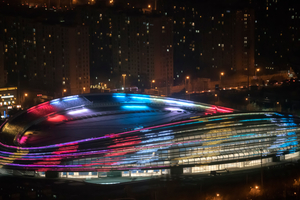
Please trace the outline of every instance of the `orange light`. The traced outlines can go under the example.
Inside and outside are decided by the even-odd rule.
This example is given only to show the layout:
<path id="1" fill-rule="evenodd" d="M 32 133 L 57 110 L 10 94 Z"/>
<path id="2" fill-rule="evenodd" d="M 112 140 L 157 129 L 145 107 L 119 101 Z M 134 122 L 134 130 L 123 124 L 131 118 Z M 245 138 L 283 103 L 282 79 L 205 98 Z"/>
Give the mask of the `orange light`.
<path id="1" fill-rule="evenodd" d="M 155 80 L 152 80 L 152 83 L 155 83 Z"/>
<path id="2" fill-rule="evenodd" d="M 66 92 L 68 90 L 64 89 L 63 92 Z"/>
<path id="3" fill-rule="evenodd" d="M 258 73 L 260 70 L 260 68 L 255 69 L 257 70 Z"/>
<path id="4" fill-rule="evenodd" d="M 254 187 L 257 189 L 260 187 L 256 186 Z"/>
<path id="5" fill-rule="evenodd" d="M 151 8 L 151 5 L 149 3 L 148 8 Z"/>
<path id="6" fill-rule="evenodd" d="M 221 76 L 225 75 L 224 74 L 224 72 L 221 72 Z"/>
<path id="7" fill-rule="evenodd" d="M 189 79 L 191 77 L 187 76 L 186 79 Z"/>
<path id="8" fill-rule="evenodd" d="M 29 95 L 26 93 L 23 95 L 26 97 Z"/>

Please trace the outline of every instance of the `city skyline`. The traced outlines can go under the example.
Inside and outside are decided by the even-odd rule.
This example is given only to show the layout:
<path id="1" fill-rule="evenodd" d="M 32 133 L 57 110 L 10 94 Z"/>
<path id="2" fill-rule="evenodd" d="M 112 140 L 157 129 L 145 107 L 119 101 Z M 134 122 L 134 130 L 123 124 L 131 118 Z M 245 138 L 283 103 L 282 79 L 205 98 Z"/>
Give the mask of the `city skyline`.
<path id="1" fill-rule="evenodd" d="M 203 1 L 199 2 L 189 1 L 150 1 L 143 1 L 144 5 L 140 7 L 133 7 L 137 2 L 132 1 L 120 6 L 119 2 L 99 1 L 92 5 L 76 5 L 70 10 L 45 7 L 15 6 L 2 3 L 0 41 L 2 41 L 3 55 L 0 80 L 1 86 L 16 86 L 20 89 L 45 90 L 51 96 L 85 93 L 97 85 L 111 89 L 135 87 L 142 89 L 157 89 L 159 93 L 169 94 L 178 86 L 186 87 L 187 82 L 190 88 L 205 88 L 210 89 L 214 81 L 227 80 L 237 81 L 232 86 L 251 82 L 257 74 L 276 74 L 283 70 L 289 70 L 291 66 L 297 69 L 297 65 L 290 64 L 288 52 L 297 51 L 299 40 L 296 27 L 289 26 L 289 34 L 275 29 L 272 23 L 267 23 L 268 15 L 274 15 L 281 11 L 289 25 L 298 19 L 296 12 L 297 8 L 289 8 L 289 3 L 277 1 L 270 5 L 259 1 Z M 273 26 L 274 31 L 263 31 L 272 28 Z M 69 45 L 64 47 L 64 41 Z M 272 40 L 274 36 L 280 38 Z M 196 83 L 204 85 L 199 87 Z M 285 14 L 284 10 L 290 11 Z"/>

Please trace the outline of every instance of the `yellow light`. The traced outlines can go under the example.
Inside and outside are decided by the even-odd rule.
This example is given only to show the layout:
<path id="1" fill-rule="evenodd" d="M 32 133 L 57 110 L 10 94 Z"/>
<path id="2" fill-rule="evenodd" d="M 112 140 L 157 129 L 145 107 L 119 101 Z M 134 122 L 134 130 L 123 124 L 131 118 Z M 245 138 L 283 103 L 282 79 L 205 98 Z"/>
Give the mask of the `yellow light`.
<path id="1" fill-rule="evenodd" d="M 151 8 L 151 5 L 149 3 L 148 8 Z"/>
<path id="2" fill-rule="evenodd" d="M 0 88 L 0 91 L 15 90 L 17 90 L 17 87 L 10 87 L 6 88 Z"/>
<path id="3" fill-rule="evenodd" d="M 217 97 L 217 94 L 215 94 L 215 97 Z"/>
<path id="4" fill-rule="evenodd" d="M 83 88 L 84 92 L 86 89 L 84 86 Z"/>
<path id="5" fill-rule="evenodd" d="M 248 101 L 248 98 L 244 99 L 247 101 Z"/>
<path id="6" fill-rule="evenodd" d="M 258 73 L 260 70 L 260 68 L 255 69 L 257 70 Z"/>
<path id="7" fill-rule="evenodd" d="M 220 196 L 218 193 L 215 195 L 219 197 Z"/>
<path id="8" fill-rule="evenodd" d="M 191 77 L 187 76 L 186 79 L 189 79 Z"/>
<path id="9" fill-rule="evenodd" d="M 24 94 L 26 98 L 28 95 L 26 92 L 25 94 Z"/>
<path id="10" fill-rule="evenodd" d="M 279 105 L 279 102 L 277 102 L 277 105 Z"/>
<path id="11" fill-rule="evenodd" d="M 63 92 L 66 92 L 68 90 L 64 89 Z"/>
<path id="12" fill-rule="evenodd" d="M 122 74 L 123 77 L 126 77 L 126 74 Z"/>
<path id="13" fill-rule="evenodd" d="M 257 189 L 260 187 L 256 186 L 254 187 Z"/>
<path id="14" fill-rule="evenodd" d="M 155 83 L 155 80 L 152 80 L 152 83 Z"/>
<path id="15" fill-rule="evenodd" d="M 221 72 L 221 76 L 225 75 L 224 74 L 224 72 Z"/>

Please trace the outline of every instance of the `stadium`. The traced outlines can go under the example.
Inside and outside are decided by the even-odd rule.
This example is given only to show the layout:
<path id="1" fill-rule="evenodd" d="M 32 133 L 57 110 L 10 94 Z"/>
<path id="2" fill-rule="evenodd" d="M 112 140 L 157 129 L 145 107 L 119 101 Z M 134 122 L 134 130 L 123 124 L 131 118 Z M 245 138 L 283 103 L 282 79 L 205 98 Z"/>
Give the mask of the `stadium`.
<path id="1" fill-rule="evenodd" d="M 170 98 L 136 94 L 114 93 L 108 94 L 90 94 L 70 96 L 57 99 L 35 106 L 12 117 L 0 126 L 0 170 L 14 174 L 25 174 L 31 173 L 36 176 L 46 177 L 85 178 L 112 177 L 135 177 L 207 173 L 218 170 L 259 168 L 263 165 L 277 164 L 299 157 L 299 117 L 275 112 L 238 112 L 232 109 L 190 101 Z"/>

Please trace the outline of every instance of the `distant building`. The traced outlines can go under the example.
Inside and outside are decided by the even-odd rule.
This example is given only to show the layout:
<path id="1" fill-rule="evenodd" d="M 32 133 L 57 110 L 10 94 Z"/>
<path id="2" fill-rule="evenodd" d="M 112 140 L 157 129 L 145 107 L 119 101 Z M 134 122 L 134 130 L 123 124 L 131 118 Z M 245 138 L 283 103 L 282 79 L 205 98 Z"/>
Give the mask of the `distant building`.
<path id="1" fill-rule="evenodd" d="M 155 80 L 156 86 L 169 87 L 173 85 L 173 49 L 172 45 L 173 41 L 172 35 L 173 25 L 173 20 L 169 17 L 141 14 L 127 14 L 123 13 L 118 15 L 114 15 L 112 20 L 113 24 L 112 33 L 113 68 L 115 73 L 120 74 L 126 73 L 129 79 L 130 77 L 137 81 L 136 85 L 140 87 L 149 86 L 151 81 Z"/>
<path id="2" fill-rule="evenodd" d="M 300 11 L 299 2 L 295 0 L 289 1 L 283 1 L 253 0 L 251 4 L 255 7 L 255 55 L 255 66 L 260 69 L 264 73 L 278 73 L 278 71 L 287 70 L 292 66 L 290 63 L 294 61 L 294 52 L 299 52 L 300 48 L 300 31 L 299 33 Z"/>
<path id="3" fill-rule="evenodd" d="M 4 69 L 4 54 L 3 47 L 3 43 L 0 39 L 0 87 L 1 87 L 5 86 L 7 81 L 6 72 Z"/>
<path id="4" fill-rule="evenodd" d="M 253 10 L 242 7 L 226 7 L 208 3 L 198 3 L 194 5 L 187 2 L 174 2 L 162 5 L 162 13 L 168 16 L 173 16 L 173 21 L 174 27 L 173 31 L 174 63 L 175 80 L 176 84 L 183 84 L 186 76 L 197 77 L 211 78 L 215 80 L 219 79 L 221 72 L 225 72 L 226 76 L 237 73 L 242 74 L 248 74 L 248 69 L 250 75 L 254 75 L 254 14 Z"/>
<path id="5" fill-rule="evenodd" d="M 173 39 L 172 35 L 173 25 L 173 20 L 169 17 L 151 13 L 151 9 L 137 10 L 135 9 L 119 11 L 120 10 L 112 8 L 82 7 L 75 8 L 78 24 L 89 25 L 90 39 L 90 53 L 91 81 L 92 85 L 103 83 L 108 84 L 108 87 L 114 88 L 115 87 L 120 88 L 122 85 L 122 74 L 126 74 L 126 86 L 137 86 L 141 88 L 150 88 L 151 81 L 155 80 L 155 86 L 168 88 L 173 85 Z"/>
<path id="6" fill-rule="evenodd" d="M 8 74 L 8 84 L 11 85 L 18 83 L 18 87 L 22 88 L 27 87 L 35 89 L 46 89 L 51 94 L 56 94 L 56 96 L 85 93 L 89 92 L 90 85 L 89 76 L 89 34 L 88 27 L 74 24 L 69 25 L 62 23 L 50 23 L 40 22 L 27 18 L 19 16 L 0 16 L 2 29 L 2 35 L 4 43 L 4 64 Z"/>

